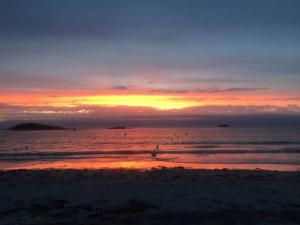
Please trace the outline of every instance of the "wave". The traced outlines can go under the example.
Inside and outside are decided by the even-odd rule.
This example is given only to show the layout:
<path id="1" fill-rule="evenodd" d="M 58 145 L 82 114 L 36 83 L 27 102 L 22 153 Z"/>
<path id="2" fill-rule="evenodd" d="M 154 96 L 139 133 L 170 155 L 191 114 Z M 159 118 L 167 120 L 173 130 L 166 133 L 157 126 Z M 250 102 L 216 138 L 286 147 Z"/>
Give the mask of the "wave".
<path id="1" fill-rule="evenodd" d="M 140 155 L 153 154 L 154 152 L 158 155 L 162 155 L 169 154 L 173 155 L 190 154 L 201 155 L 201 154 L 205 155 L 216 154 L 278 154 L 282 153 L 295 154 L 300 154 L 300 149 L 282 149 L 278 150 L 183 150 L 185 151 L 179 150 L 161 150 L 157 151 L 149 150 L 140 150 L 142 151 L 134 150 L 107 151 L 86 151 L 50 152 L 49 151 L 43 152 L 13 152 L 15 153 L 4 152 L 0 153 L 0 160 L 21 160 L 36 159 L 34 160 L 41 159 L 53 159 L 76 158 L 81 158 L 111 157 L 131 155 Z"/>
<path id="2" fill-rule="evenodd" d="M 208 145 L 206 146 L 213 145 L 295 145 L 300 144 L 300 141 L 179 141 L 175 139 L 174 138 L 172 143 L 170 138 L 163 138 L 168 140 L 169 141 L 164 140 L 161 144 L 168 144 L 179 145 L 183 144 L 188 145 L 193 145 L 197 144 L 202 145 Z M 128 144 L 134 144 L 138 145 L 149 144 L 156 144 L 158 140 L 150 140 L 148 141 L 142 141 L 144 142 L 134 141 L 128 142 Z M 119 142 L 95 142 L 92 144 L 97 145 L 116 145 L 121 143 Z"/>
<path id="3" fill-rule="evenodd" d="M 295 145 L 300 144 L 300 141 L 251 141 L 247 142 L 235 141 L 198 141 L 194 142 L 192 141 L 189 141 L 185 142 L 177 142 L 173 144 L 184 144 L 193 145 L 197 144 L 206 145 Z"/>
<path id="4" fill-rule="evenodd" d="M 160 141 L 159 141 L 161 145 L 166 145 L 170 144 L 175 145 L 203 145 L 206 147 L 208 147 L 212 145 L 300 145 L 300 141 L 181 141 L 174 139 L 173 140 L 168 138 L 163 138 L 166 140 Z M 128 142 L 128 144 L 142 145 L 147 144 L 156 144 L 158 141 L 156 140 L 150 140 L 148 141 L 142 141 L 144 142 L 134 141 Z M 117 145 L 121 143 L 119 142 L 95 142 L 92 144 L 97 145 Z"/>

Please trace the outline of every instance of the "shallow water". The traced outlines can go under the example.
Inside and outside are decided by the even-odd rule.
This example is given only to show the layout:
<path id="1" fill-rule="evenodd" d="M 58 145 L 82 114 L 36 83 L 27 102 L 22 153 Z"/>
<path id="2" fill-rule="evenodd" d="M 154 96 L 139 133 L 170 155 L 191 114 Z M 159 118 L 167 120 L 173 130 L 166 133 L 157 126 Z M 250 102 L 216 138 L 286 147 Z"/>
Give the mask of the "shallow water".
<path id="1" fill-rule="evenodd" d="M 193 168 L 230 168 L 252 169 L 256 168 L 278 170 L 300 170 L 300 128 L 134 128 L 125 130 L 101 129 L 92 129 L 53 131 L 0 131 L 0 169 L 33 168 L 101 168 L 105 167 L 114 168 L 150 168 L 154 166 L 181 166 Z"/>

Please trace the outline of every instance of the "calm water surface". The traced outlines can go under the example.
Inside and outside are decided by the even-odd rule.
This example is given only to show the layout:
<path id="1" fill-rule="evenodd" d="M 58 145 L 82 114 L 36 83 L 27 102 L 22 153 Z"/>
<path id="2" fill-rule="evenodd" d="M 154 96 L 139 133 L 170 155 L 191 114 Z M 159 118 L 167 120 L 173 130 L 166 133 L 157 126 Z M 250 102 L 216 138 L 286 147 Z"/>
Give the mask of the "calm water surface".
<path id="1" fill-rule="evenodd" d="M 134 128 L 125 130 L 99 129 L 91 129 L 56 131 L 0 131 L 0 169 L 39 168 L 124 168 L 148 168 L 160 166 L 182 166 L 190 168 L 220 168 L 257 169 L 255 168 L 278 170 L 300 170 L 300 128 Z"/>

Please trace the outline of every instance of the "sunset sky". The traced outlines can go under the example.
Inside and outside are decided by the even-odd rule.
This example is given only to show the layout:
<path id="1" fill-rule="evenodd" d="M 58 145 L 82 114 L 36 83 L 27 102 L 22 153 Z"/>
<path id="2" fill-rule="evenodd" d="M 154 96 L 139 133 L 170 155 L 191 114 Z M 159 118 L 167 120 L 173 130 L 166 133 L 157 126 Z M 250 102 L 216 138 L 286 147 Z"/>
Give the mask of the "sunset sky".
<path id="1" fill-rule="evenodd" d="M 296 0 L 244 0 L 209 0 L 205 1 L 195 0 L 0 0 L 0 121 L 19 119 L 101 118 L 143 115 L 172 115 L 259 114 L 263 113 L 300 115 L 300 1 Z"/>

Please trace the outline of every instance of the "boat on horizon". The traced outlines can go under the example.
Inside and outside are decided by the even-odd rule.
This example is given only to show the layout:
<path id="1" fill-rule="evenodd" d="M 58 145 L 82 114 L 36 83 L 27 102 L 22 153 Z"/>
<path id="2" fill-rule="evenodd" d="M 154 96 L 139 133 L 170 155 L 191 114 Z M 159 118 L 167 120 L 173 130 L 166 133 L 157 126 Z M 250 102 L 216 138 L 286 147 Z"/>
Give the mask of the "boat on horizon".
<path id="1" fill-rule="evenodd" d="M 226 128 L 231 126 L 228 124 L 219 124 L 218 127 Z"/>
<path id="2" fill-rule="evenodd" d="M 109 129 L 129 129 L 125 126 L 116 126 L 108 128 Z"/>

